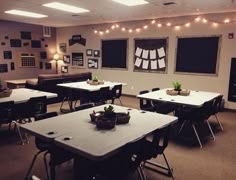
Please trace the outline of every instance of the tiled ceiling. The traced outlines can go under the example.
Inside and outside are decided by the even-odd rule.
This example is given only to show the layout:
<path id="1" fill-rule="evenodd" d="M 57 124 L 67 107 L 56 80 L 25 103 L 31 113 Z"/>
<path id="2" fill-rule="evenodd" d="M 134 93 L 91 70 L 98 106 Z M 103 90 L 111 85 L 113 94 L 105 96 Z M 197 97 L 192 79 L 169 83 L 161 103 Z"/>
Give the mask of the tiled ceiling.
<path id="1" fill-rule="evenodd" d="M 95 24 L 126 21 L 157 18 L 177 16 L 202 14 L 215 13 L 236 12 L 236 0 L 145 0 L 150 3 L 143 5 L 130 7 L 119 4 L 110 0 L 65 0 L 67 1 L 57 0 L 58 2 L 65 3 L 71 5 L 78 6 L 90 10 L 90 12 L 79 14 L 75 14 L 61 11 L 41 6 L 43 4 L 51 2 L 56 1 L 56 0 L 1 0 L 0 11 L 0 19 L 5 20 L 36 24 L 59 27 L 68 26 L 91 24 Z M 14 9 L 29 11 L 44 14 L 49 16 L 47 18 L 37 19 L 12 15 L 3 13 L 4 11 Z M 174 4 L 167 6 L 163 5 L 164 3 L 168 3 L 170 2 L 174 2 Z"/>

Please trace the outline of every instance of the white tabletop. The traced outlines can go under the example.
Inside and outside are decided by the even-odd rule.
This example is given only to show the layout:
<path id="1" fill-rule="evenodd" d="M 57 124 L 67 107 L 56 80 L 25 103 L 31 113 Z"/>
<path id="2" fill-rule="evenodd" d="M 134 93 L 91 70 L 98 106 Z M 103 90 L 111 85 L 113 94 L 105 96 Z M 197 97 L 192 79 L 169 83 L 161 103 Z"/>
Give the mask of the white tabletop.
<path id="1" fill-rule="evenodd" d="M 52 98 L 57 97 L 57 94 L 53 93 L 52 93 L 41 91 L 31 89 L 23 88 L 19 88 L 17 89 L 12 89 L 12 92 L 10 96 L 8 97 L 0 98 L 0 102 L 14 101 L 16 103 L 23 103 L 27 101 L 32 97 L 36 97 L 45 96 L 48 98 Z"/>
<path id="2" fill-rule="evenodd" d="M 176 117 L 172 116 L 149 112 L 145 112 L 135 109 L 113 105 L 115 109 L 115 112 L 130 112 L 131 117 L 129 123 L 121 125 L 116 125 L 114 129 L 108 130 L 98 130 L 95 125 L 96 124 L 91 123 L 89 114 L 95 111 L 100 111 L 104 109 L 104 107 L 109 105 L 103 105 L 96 107 L 55 117 L 45 120 L 21 125 L 21 128 L 30 133 L 34 135 L 45 139 L 49 141 L 55 138 L 54 143 L 58 146 L 93 160 L 101 160 L 108 157 L 121 147 L 128 143 L 140 138 L 148 134 L 157 129 L 159 129 L 177 121 Z M 52 131 L 57 132 L 51 136 L 47 134 Z M 71 137 L 71 140 L 64 140 L 65 137 Z"/>
<path id="3" fill-rule="evenodd" d="M 196 106 L 202 106 L 204 103 L 213 99 L 220 95 L 220 93 L 208 92 L 201 91 L 197 91 L 191 90 L 189 96 L 184 96 L 178 95 L 172 96 L 167 94 L 166 91 L 168 88 L 166 89 L 162 89 L 158 91 L 155 91 L 144 94 L 138 95 L 136 96 L 139 98 L 154 100 L 163 101 L 180 104 Z M 170 87 L 169 90 L 171 89 Z"/>
<path id="4" fill-rule="evenodd" d="M 76 82 L 68 83 L 56 84 L 61 87 L 71 88 L 84 90 L 89 91 L 98 91 L 100 88 L 105 87 L 110 87 L 111 90 L 115 85 L 126 85 L 126 83 L 116 82 L 104 81 L 104 84 L 96 85 L 91 85 L 86 82 L 88 81 L 82 81 L 80 82 Z"/>

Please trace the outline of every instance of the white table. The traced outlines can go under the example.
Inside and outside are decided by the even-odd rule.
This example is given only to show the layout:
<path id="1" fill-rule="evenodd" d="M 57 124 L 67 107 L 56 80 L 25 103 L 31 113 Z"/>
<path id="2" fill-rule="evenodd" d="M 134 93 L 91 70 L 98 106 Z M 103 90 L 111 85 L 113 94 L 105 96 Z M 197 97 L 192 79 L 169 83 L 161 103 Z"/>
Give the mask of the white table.
<path id="1" fill-rule="evenodd" d="M 173 88 L 165 88 L 167 89 L 162 89 L 158 91 L 156 91 L 150 92 L 145 94 L 137 95 L 138 98 L 141 98 L 150 100 L 161 101 L 178 104 L 184 105 L 197 106 L 201 106 L 206 102 L 212 100 L 220 95 L 220 93 L 211 92 L 197 91 L 191 90 L 189 96 L 183 96 L 179 95 L 173 96 L 167 94 L 165 90 L 169 90 Z"/>
<path id="2" fill-rule="evenodd" d="M 72 89 L 80 90 L 85 91 L 91 93 L 98 91 L 103 87 L 109 87 L 110 89 L 110 90 L 116 85 L 127 85 L 127 83 L 116 82 L 104 81 L 104 84 L 95 85 L 91 85 L 86 82 L 88 81 L 83 81 L 79 82 L 65 83 L 58 84 L 56 85 L 63 88 Z M 69 103 L 70 111 L 73 111 L 73 97 L 68 97 L 67 98 Z M 80 101 L 81 104 L 86 103 L 87 101 L 86 95 L 82 95 Z M 73 93 L 68 93 L 71 94 L 73 95 Z"/>
<path id="3" fill-rule="evenodd" d="M 126 83 L 116 82 L 104 81 L 104 84 L 95 85 L 91 85 L 86 82 L 88 81 L 83 81 L 81 82 L 77 82 L 67 83 L 57 84 L 58 86 L 68 88 L 77 89 L 89 91 L 97 91 L 101 89 L 99 88 L 106 87 L 110 87 L 111 90 L 115 85 L 127 85 Z"/>
<path id="4" fill-rule="evenodd" d="M 48 92 L 41 91 L 35 90 L 24 88 L 20 88 L 16 89 L 12 89 L 12 92 L 10 96 L 8 97 L 0 98 L 0 104 L 1 102 L 14 101 L 15 103 L 16 104 L 23 103 L 28 101 L 31 97 L 35 97 L 46 96 L 48 98 L 52 98 L 57 97 L 57 94 Z"/>
<path id="5" fill-rule="evenodd" d="M 104 106 L 109 106 L 107 105 L 100 106 L 84 110 L 54 117 L 47 120 L 39 121 L 28 124 L 21 125 L 21 128 L 27 132 L 45 140 L 53 142 L 57 146 L 69 150 L 69 151 L 92 160 L 97 161 L 105 159 L 113 155 L 122 147 L 126 144 L 145 136 L 155 130 L 160 129 L 169 125 L 177 121 L 177 117 L 173 116 L 165 115 L 149 112 L 145 112 L 135 109 L 113 105 L 115 112 L 125 112 L 129 111 L 131 116 L 129 124 L 120 125 L 116 125 L 114 129 L 108 130 L 98 130 L 94 124 L 90 122 L 90 118 L 89 114 L 95 111 L 99 111 L 104 109 Z M 63 139 L 70 136 L 71 140 L 65 140 Z M 48 133 L 51 132 L 56 132 L 50 136 Z"/>

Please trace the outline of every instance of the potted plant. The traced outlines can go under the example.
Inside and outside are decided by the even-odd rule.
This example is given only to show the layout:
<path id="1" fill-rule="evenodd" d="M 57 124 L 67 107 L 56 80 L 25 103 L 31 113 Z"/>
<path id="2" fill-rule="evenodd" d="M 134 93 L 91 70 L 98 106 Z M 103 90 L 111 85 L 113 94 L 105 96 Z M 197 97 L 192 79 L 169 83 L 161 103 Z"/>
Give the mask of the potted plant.
<path id="1" fill-rule="evenodd" d="M 116 113 L 114 111 L 114 107 L 111 105 L 107 106 L 109 107 L 104 107 L 104 111 L 103 115 L 99 116 L 96 120 L 96 127 L 99 129 L 111 129 L 115 127 L 116 121 Z"/>
<path id="2" fill-rule="evenodd" d="M 174 90 L 179 92 L 180 90 L 181 92 L 181 82 L 180 84 L 177 80 L 176 82 L 172 82 L 173 86 L 174 86 Z"/>
<path id="3" fill-rule="evenodd" d="M 98 82 L 98 77 L 96 76 L 92 78 L 93 83 L 94 82 Z"/>

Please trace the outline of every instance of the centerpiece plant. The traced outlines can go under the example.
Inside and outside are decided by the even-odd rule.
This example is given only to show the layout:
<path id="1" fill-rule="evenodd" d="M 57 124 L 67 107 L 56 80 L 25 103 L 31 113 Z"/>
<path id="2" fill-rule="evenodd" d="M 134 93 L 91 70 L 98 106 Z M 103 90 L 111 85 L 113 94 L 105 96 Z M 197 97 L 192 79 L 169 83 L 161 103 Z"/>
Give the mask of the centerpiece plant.
<path id="1" fill-rule="evenodd" d="M 174 90 L 177 91 L 181 91 L 181 82 L 180 84 L 177 80 L 176 82 L 172 82 L 173 86 L 174 86 Z"/>

